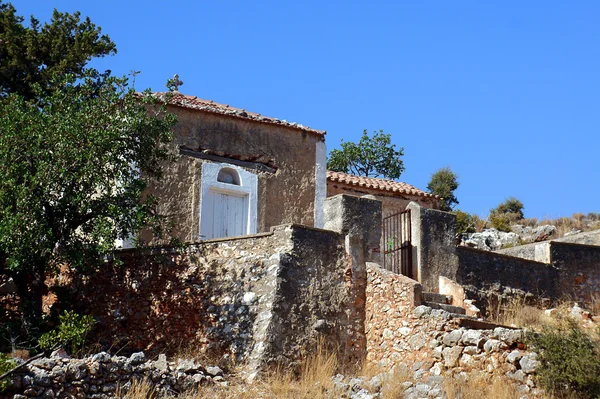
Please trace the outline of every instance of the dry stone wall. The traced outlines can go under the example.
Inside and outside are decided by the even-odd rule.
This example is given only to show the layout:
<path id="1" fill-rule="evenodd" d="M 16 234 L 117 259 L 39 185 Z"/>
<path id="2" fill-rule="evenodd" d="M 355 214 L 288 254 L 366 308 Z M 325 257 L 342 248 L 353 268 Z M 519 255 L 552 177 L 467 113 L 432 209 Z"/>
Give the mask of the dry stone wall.
<path id="1" fill-rule="evenodd" d="M 73 399 L 77 398 L 104 399 L 119 397 L 128 392 L 136 381 L 140 383 L 146 381 L 152 383 L 158 397 L 168 397 L 185 392 L 191 392 L 204 384 L 226 384 L 222 370 L 218 367 L 201 365 L 191 360 L 183 360 L 167 361 L 166 355 L 160 354 L 156 360 L 147 359 L 143 352 L 134 353 L 130 357 L 112 356 L 104 352 L 79 359 L 72 359 L 66 356 L 54 355 L 49 358 L 42 358 L 25 365 L 11 376 L 11 384 L 4 392 L 0 393 L 0 399 L 53 398 Z"/>
<path id="2" fill-rule="evenodd" d="M 475 374 L 504 376 L 518 385 L 518 389 L 533 396 L 540 396 L 541 392 L 536 389 L 533 378 L 538 364 L 535 353 L 526 351 L 523 342 L 523 334 L 521 330 L 501 328 L 482 330 L 461 327 L 460 319 L 443 310 L 437 310 L 420 304 L 420 284 L 403 276 L 391 273 L 374 264 L 368 264 L 367 302 L 366 311 L 367 362 L 388 371 L 396 367 L 408 367 L 414 374 L 414 380 L 418 383 L 426 383 L 446 374 L 468 377 Z"/>

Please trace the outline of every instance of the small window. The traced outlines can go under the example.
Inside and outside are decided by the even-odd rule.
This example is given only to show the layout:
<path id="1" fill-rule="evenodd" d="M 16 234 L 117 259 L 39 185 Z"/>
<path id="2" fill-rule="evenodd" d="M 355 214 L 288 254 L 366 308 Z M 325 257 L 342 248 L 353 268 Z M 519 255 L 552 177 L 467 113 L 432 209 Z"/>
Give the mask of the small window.
<path id="1" fill-rule="evenodd" d="M 219 173 L 217 179 L 218 182 L 235 185 L 240 185 L 240 178 L 238 174 L 235 170 L 228 168 L 224 168 L 219 171 Z"/>

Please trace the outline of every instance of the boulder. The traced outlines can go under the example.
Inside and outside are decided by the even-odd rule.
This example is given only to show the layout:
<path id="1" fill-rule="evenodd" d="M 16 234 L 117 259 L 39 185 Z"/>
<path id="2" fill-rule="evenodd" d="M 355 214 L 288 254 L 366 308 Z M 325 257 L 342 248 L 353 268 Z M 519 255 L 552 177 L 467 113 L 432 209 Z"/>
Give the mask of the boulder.
<path id="1" fill-rule="evenodd" d="M 544 241 L 548 240 L 552 238 L 556 235 L 557 231 L 556 226 L 550 225 L 544 225 L 532 227 L 531 226 L 517 225 L 519 224 L 511 226 L 511 230 L 519 236 L 522 243 L 530 243 Z"/>
<path id="2" fill-rule="evenodd" d="M 492 251 L 508 247 L 519 245 L 519 236 L 512 232 L 502 232 L 492 228 L 490 229 L 486 229 L 478 233 L 466 233 L 461 236 L 462 244 L 466 246 L 478 249 Z"/>

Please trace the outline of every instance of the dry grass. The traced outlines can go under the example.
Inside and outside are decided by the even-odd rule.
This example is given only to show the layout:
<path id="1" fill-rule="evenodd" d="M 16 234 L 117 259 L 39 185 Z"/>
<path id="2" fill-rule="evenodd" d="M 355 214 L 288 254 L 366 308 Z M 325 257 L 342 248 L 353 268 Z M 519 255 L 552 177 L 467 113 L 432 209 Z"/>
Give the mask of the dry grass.
<path id="1" fill-rule="evenodd" d="M 535 328 L 539 328 L 550 321 L 550 317 L 546 315 L 542 309 L 529 305 L 524 297 L 514 297 L 504 304 L 498 301 L 488 303 L 488 320 L 495 323 L 510 326 Z"/>
<path id="2" fill-rule="evenodd" d="M 130 390 L 126 393 L 123 392 L 120 387 L 117 389 L 116 396 L 122 399 L 152 399 L 157 398 L 157 394 L 152 384 L 145 380 L 141 381 L 133 380 Z"/>
<path id="3" fill-rule="evenodd" d="M 508 378 L 493 377 L 472 374 L 467 378 L 454 378 L 446 377 L 444 385 L 448 399 L 478 399 L 482 398 L 491 399 L 519 399 L 524 395 L 516 390 L 516 385 L 512 384 Z"/>
<path id="4" fill-rule="evenodd" d="M 382 382 L 381 395 L 381 399 L 397 399 L 403 397 L 404 389 L 402 385 L 404 382 L 411 381 L 412 377 L 412 374 L 407 366 L 399 365 L 390 373 L 385 374 Z"/>

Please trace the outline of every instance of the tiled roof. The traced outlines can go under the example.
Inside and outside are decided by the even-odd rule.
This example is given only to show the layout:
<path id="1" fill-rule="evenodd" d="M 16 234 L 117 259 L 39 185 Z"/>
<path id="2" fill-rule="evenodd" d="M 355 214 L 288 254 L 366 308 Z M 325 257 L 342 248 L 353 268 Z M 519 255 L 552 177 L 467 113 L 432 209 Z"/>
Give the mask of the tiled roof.
<path id="1" fill-rule="evenodd" d="M 333 182 L 354 186 L 395 193 L 434 198 L 438 198 L 437 196 L 420 190 L 409 184 L 385 179 L 376 178 L 372 178 L 357 176 L 340 172 L 327 171 L 327 180 Z"/>
<path id="2" fill-rule="evenodd" d="M 204 100 L 194 96 L 189 96 L 176 92 L 170 100 L 168 104 L 184 108 L 198 110 L 211 113 L 231 116 L 243 119 L 283 126 L 300 130 L 323 136 L 326 132 L 301 125 L 301 124 L 276 118 L 268 117 L 224 104 L 217 103 L 209 100 Z M 163 101 L 166 93 L 161 92 L 155 94 Z"/>

